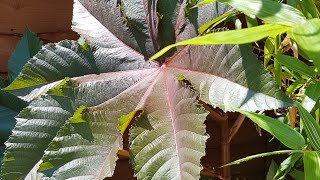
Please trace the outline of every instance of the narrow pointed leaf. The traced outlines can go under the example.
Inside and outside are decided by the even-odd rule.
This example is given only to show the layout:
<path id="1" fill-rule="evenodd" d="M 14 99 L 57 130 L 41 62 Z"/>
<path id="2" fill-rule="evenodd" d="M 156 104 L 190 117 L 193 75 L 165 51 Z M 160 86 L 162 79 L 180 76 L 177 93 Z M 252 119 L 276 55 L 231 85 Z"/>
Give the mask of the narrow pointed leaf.
<path id="1" fill-rule="evenodd" d="M 149 178 L 158 179 L 162 177 L 169 179 L 196 179 L 200 178 L 200 170 L 202 169 L 200 165 L 200 159 L 205 153 L 205 143 L 207 138 L 204 125 L 204 121 L 207 114 L 200 104 L 196 104 L 196 96 L 191 90 L 184 88 L 180 82 L 174 79 L 172 75 L 164 73 L 157 78 L 157 83 L 153 88 L 152 92 L 146 101 L 146 106 L 143 113 L 130 130 L 130 149 L 131 159 L 138 179 Z"/>
<path id="2" fill-rule="evenodd" d="M 303 124 L 305 132 L 306 132 L 307 136 L 309 139 L 310 143 L 314 149 L 315 148 L 318 151 L 320 151 L 320 140 L 319 142 L 320 136 L 320 127 L 319 125 L 312 116 L 306 109 L 304 109 L 300 103 L 296 102 L 295 104 L 298 108 L 300 116 L 300 118 Z"/>
<path id="3" fill-rule="evenodd" d="M 275 175 L 279 166 L 280 165 L 276 164 L 274 160 L 271 160 L 271 164 L 270 165 L 266 176 L 266 180 L 272 180 L 275 178 L 273 178 Z"/>
<path id="4" fill-rule="evenodd" d="M 283 150 L 279 151 L 276 151 L 264 153 L 254 155 L 250 156 L 240 159 L 237 160 L 227 164 L 221 167 L 223 167 L 235 165 L 251 160 L 258 158 L 260 158 L 268 156 L 277 155 L 286 154 L 299 153 L 303 153 L 303 151 L 297 150 Z"/>
<path id="5" fill-rule="evenodd" d="M 225 44 L 244 44 L 254 42 L 260 40 L 269 36 L 274 36 L 278 34 L 281 34 L 291 29 L 287 26 L 280 25 L 274 24 L 267 24 L 259 26 L 250 28 L 248 28 L 237 30 L 233 30 L 218 32 L 207 34 L 203 36 L 197 37 L 176 43 L 177 44 L 170 45 L 164 48 L 158 52 L 150 58 L 151 60 L 155 59 L 159 57 L 172 48 L 177 46 L 188 45 L 202 45 Z"/>
<path id="6" fill-rule="evenodd" d="M 255 113 L 243 111 L 238 109 L 234 109 L 237 111 L 243 114 L 249 118 L 254 122 L 260 127 L 265 130 L 278 139 L 281 143 L 290 148 L 296 150 L 301 150 L 306 146 L 305 141 L 302 135 L 293 129 L 288 126 L 288 125 L 283 123 L 276 119 L 270 117 Z"/>
<path id="7" fill-rule="evenodd" d="M 296 41 L 300 50 L 302 51 L 311 59 L 318 69 L 319 72 L 320 68 L 320 63 L 319 50 L 320 38 L 319 34 L 320 24 L 320 19 L 313 19 L 309 20 L 305 23 L 298 26 L 292 29 L 289 33 L 290 37 Z"/>
<path id="8" fill-rule="evenodd" d="M 304 163 L 304 169 L 305 179 L 308 180 L 313 180 L 320 179 L 320 152 L 318 151 L 308 151 L 304 153 L 303 161 Z"/>
<path id="9" fill-rule="evenodd" d="M 305 96 L 302 102 L 301 103 L 304 108 L 309 112 L 312 110 L 320 96 L 320 82 L 316 81 L 311 81 L 307 88 L 305 90 L 304 94 Z"/>
<path id="10" fill-rule="evenodd" d="M 295 169 L 289 173 L 288 174 L 293 178 L 297 180 L 305 180 L 305 176 L 304 172 L 296 169 Z"/>
<path id="11" fill-rule="evenodd" d="M 216 2 L 218 0 L 204 0 L 200 2 L 195 6 L 198 7 L 196 6 L 201 6 L 205 5 Z"/>
<path id="12" fill-rule="evenodd" d="M 295 26 L 303 23 L 307 20 L 306 19 L 300 11 L 296 9 L 291 6 L 285 4 L 270 0 L 248 0 L 244 1 L 240 0 L 217 0 L 220 2 L 225 3 L 233 7 L 238 10 L 243 12 L 248 15 L 254 15 L 265 21 L 267 23 L 274 23 L 292 26 Z"/>
<path id="13" fill-rule="evenodd" d="M 24 32 L 24 34 L 20 41 L 18 43 L 15 49 L 10 58 L 8 65 L 8 78 L 10 83 L 18 76 L 24 66 L 30 58 L 37 54 L 40 49 L 41 49 L 42 43 L 36 35 L 37 34 L 32 33 L 27 27 Z"/>
<path id="14" fill-rule="evenodd" d="M 319 12 L 315 4 L 315 1 L 313 0 L 306 0 L 302 1 L 297 1 L 299 2 L 299 6 L 302 12 L 305 16 L 306 17 L 309 19 L 315 18 L 319 18 Z"/>
<path id="15" fill-rule="evenodd" d="M 278 62 L 290 69 L 301 74 L 305 75 L 309 77 L 314 77 L 316 73 L 307 65 L 300 60 L 290 56 L 279 54 L 275 54 L 273 55 L 276 59 L 277 57 Z"/>
<path id="16" fill-rule="evenodd" d="M 275 42 L 274 37 L 268 37 L 265 42 L 264 49 L 264 65 L 265 69 L 267 67 L 272 55 L 275 49 Z"/>
<path id="17" fill-rule="evenodd" d="M 299 80 L 295 80 L 286 90 L 286 94 L 290 94 L 292 93 L 305 84 L 305 80 L 303 79 L 297 79 Z"/>
<path id="18" fill-rule="evenodd" d="M 298 160 L 302 157 L 303 157 L 303 154 L 299 153 L 296 153 L 291 155 L 281 163 L 278 169 L 276 175 L 275 173 L 274 179 L 281 179 L 285 178 L 285 177 L 291 170 L 295 165 Z"/>
<path id="19" fill-rule="evenodd" d="M 226 20 L 231 17 L 235 16 L 238 13 L 232 12 L 227 12 L 222 15 L 206 23 L 200 27 L 199 28 L 198 30 L 199 34 L 203 34 L 207 29 L 211 27 L 211 28 Z"/>

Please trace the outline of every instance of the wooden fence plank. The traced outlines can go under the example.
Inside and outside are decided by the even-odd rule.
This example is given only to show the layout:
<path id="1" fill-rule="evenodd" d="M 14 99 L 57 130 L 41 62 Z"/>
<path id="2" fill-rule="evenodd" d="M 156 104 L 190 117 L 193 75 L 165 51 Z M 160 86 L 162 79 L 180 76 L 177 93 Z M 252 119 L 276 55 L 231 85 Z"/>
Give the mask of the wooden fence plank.
<path id="1" fill-rule="evenodd" d="M 72 16 L 72 12 L 73 0 L 0 0 L 0 34 L 22 34 L 27 24 L 33 32 L 41 33 L 56 32 L 63 32 L 70 31 L 71 22 Z"/>
<path id="2" fill-rule="evenodd" d="M 22 37 L 22 33 L 21 35 L 0 35 L 0 73 L 7 72 L 7 63 L 17 43 L 20 39 Z M 53 42 L 57 42 L 66 39 L 73 39 L 73 40 L 78 38 L 78 36 L 76 33 L 69 31 L 71 32 L 57 33 L 46 33 L 38 34 L 38 35 L 43 42 L 46 43 Z"/>
<path id="3" fill-rule="evenodd" d="M 11 54 L 15 47 L 17 42 L 18 42 L 21 37 L 17 36 L 14 36 L 0 35 L 0 72 L 7 72 L 7 62 Z"/>
<path id="4" fill-rule="evenodd" d="M 0 73 L 7 72 L 7 62 L 19 39 L 21 38 L 25 28 L 27 26 L 41 38 L 45 43 L 52 42 L 57 42 L 66 39 L 77 39 L 78 35 L 71 31 L 72 8 L 73 4 L 73 0 L 1 0 L 0 3 Z"/>

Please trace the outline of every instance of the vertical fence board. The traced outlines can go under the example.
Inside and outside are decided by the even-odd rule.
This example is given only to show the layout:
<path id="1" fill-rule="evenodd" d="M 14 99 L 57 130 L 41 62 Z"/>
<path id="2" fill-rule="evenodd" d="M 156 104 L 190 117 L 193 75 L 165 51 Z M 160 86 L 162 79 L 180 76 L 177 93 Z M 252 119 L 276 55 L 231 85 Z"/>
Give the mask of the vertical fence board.
<path id="1" fill-rule="evenodd" d="M 71 25 L 73 1 L 71 0 L 1 0 L 0 3 L 0 73 L 4 73 L 7 72 L 7 61 L 9 60 L 10 56 L 18 41 L 21 37 L 26 27 L 27 26 L 41 38 L 45 43 L 52 42 L 56 42 L 65 39 L 75 39 L 79 36 L 70 29 Z"/>

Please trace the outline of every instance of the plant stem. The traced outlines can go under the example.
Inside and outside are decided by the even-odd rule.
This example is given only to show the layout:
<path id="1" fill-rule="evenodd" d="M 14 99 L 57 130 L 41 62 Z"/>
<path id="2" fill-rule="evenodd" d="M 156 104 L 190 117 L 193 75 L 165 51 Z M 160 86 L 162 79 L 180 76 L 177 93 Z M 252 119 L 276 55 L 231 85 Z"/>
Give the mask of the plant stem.
<path id="1" fill-rule="evenodd" d="M 282 68 L 281 64 L 278 62 L 277 58 L 274 58 L 274 70 L 273 75 L 275 79 L 275 80 L 279 87 L 281 87 L 282 83 L 280 82 L 282 82 L 281 78 Z M 275 54 L 279 54 L 280 53 L 279 49 L 281 42 L 281 35 L 277 35 L 275 38 Z"/>
<path id="2" fill-rule="evenodd" d="M 229 134 L 228 142 L 230 143 L 235 134 L 236 134 L 243 123 L 244 119 L 245 121 L 245 116 L 241 114 L 237 117 L 237 119 L 233 125 L 233 126 L 230 131 L 230 136 Z"/>

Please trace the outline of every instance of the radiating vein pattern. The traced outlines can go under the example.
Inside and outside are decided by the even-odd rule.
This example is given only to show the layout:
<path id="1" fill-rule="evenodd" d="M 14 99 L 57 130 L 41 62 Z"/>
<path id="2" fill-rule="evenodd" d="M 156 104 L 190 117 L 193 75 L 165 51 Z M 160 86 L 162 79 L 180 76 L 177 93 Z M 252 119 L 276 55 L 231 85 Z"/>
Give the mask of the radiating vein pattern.
<path id="1" fill-rule="evenodd" d="M 118 150 L 122 149 L 122 139 L 120 134 L 115 127 L 117 126 L 117 121 L 112 118 L 108 118 L 117 113 L 117 111 L 90 111 L 82 114 L 87 123 L 74 124 L 71 123 L 64 126 L 58 133 L 46 151 L 43 159 L 44 163 L 39 167 L 49 165 L 48 169 L 54 167 L 57 169 L 50 177 L 56 179 L 80 178 L 89 179 L 101 179 L 112 176 L 117 158 L 116 154 Z M 46 174 L 45 170 L 43 173 Z"/>
<path id="2" fill-rule="evenodd" d="M 268 73 L 263 68 L 260 63 L 247 45 L 217 45 L 215 46 L 190 46 L 182 51 L 169 62 L 170 71 L 176 75 L 183 75 L 190 80 L 193 85 L 198 91 L 202 100 L 214 106 L 217 106 L 225 110 L 228 110 L 227 106 L 239 107 L 249 111 L 254 111 L 266 109 L 275 109 L 279 107 L 291 106 L 291 101 L 279 88 Z"/>
<path id="3" fill-rule="evenodd" d="M 205 153 L 205 143 L 207 138 L 204 125 L 203 123 L 207 114 L 202 106 L 198 105 L 195 98 L 195 94 L 176 80 L 172 74 L 162 72 L 157 78 L 157 83 L 152 87 L 152 92 L 148 97 L 144 109 L 144 113 L 137 119 L 135 124 L 130 131 L 130 150 L 132 162 L 138 179 L 199 179 L 201 167 L 200 164 L 200 159 Z"/>
<path id="4" fill-rule="evenodd" d="M 58 179 L 78 178 L 91 179 L 101 179 L 112 176 L 115 168 L 117 157 L 116 152 L 122 148 L 122 138 L 117 129 L 118 123 L 118 119 L 122 116 L 140 108 L 139 104 L 143 98 L 147 89 L 154 80 L 158 68 L 153 69 L 137 70 L 136 72 L 124 73 L 115 73 L 108 76 L 100 75 L 90 75 L 79 78 L 75 78 L 73 83 L 76 85 L 73 91 L 75 93 L 77 104 L 89 106 L 81 114 L 81 119 L 85 121 L 81 123 L 67 123 L 59 132 L 47 149 L 43 158 L 43 162 L 40 166 L 43 175 L 47 177 Z M 93 93 L 98 94 L 96 98 L 90 98 L 86 96 Z M 88 93 L 86 90 L 94 91 Z"/>

